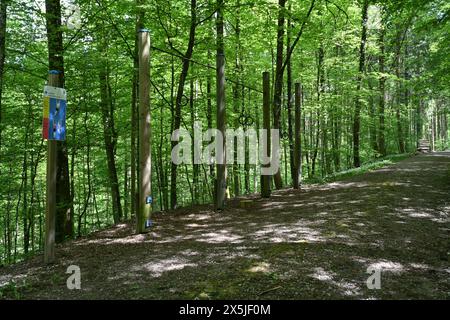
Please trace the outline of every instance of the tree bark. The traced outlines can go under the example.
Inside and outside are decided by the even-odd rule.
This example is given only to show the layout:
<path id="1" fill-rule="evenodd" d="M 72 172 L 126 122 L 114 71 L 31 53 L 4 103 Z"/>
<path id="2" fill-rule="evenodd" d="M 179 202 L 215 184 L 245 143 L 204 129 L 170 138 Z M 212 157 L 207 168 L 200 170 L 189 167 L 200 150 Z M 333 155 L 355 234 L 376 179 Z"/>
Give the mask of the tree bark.
<path id="1" fill-rule="evenodd" d="M 116 141 L 115 136 L 114 113 L 111 91 L 109 80 L 109 70 L 108 61 L 105 61 L 100 67 L 99 75 L 100 93 L 101 99 L 100 104 L 102 115 L 104 139 L 105 148 L 107 159 L 109 183 L 111 192 L 113 213 L 113 219 L 115 224 L 119 223 L 122 218 L 122 208 L 120 200 L 120 192 L 115 157 Z M 103 48 L 102 53 L 107 57 L 106 48 Z"/>
<path id="2" fill-rule="evenodd" d="M 401 67 L 401 43 L 402 43 L 400 31 L 397 36 L 396 43 L 396 51 L 395 55 L 394 60 L 396 79 L 396 102 L 395 111 L 397 130 L 397 135 L 399 151 L 401 153 L 405 153 L 405 145 L 403 129 L 402 120 L 401 82 L 400 83 L 401 73 L 400 69 Z"/>
<path id="3" fill-rule="evenodd" d="M 270 125 L 270 79 L 269 72 L 263 72 L 263 129 L 267 132 L 266 136 L 267 142 L 263 141 L 260 136 L 260 143 L 266 143 L 266 152 L 265 156 L 270 157 L 271 153 L 271 148 Z M 264 198 L 269 198 L 271 194 L 271 176 L 267 175 L 261 175 L 261 196 Z"/>
<path id="4" fill-rule="evenodd" d="M 200 170 L 199 164 L 194 164 L 195 156 L 194 139 L 192 139 L 192 151 L 191 149 L 192 154 L 191 156 L 193 169 L 192 190 L 193 198 L 192 204 L 194 205 L 198 204 L 199 194 L 199 168 Z M 191 118 L 190 120 L 191 124 L 191 132 L 194 133 L 195 127 L 196 115 L 195 104 L 194 99 L 195 101 L 196 96 L 195 92 L 196 90 L 193 77 L 191 77 L 190 82 L 190 91 L 189 102 Z"/>
<path id="5" fill-rule="evenodd" d="M 353 123 L 353 163 L 354 167 L 361 167 L 360 150 L 360 115 L 362 106 L 361 95 L 362 84 L 362 80 L 365 70 L 365 49 L 367 38 L 367 28 L 368 10 L 369 2 L 368 0 L 364 0 L 362 8 L 362 27 L 361 40 L 359 54 L 359 67 L 357 80 L 356 95 L 355 107 Z"/>
<path id="6" fill-rule="evenodd" d="M 372 81 L 369 77 L 368 82 L 367 82 L 370 94 L 369 101 L 369 129 L 370 143 L 372 150 L 374 154 L 378 154 L 379 150 L 377 141 L 376 114 L 376 110 L 374 98 L 372 94 L 372 93 L 373 88 Z M 372 70 L 371 69 L 370 62 L 368 68 L 369 74 Z"/>
<path id="7" fill-rule="evenodd" d="M 226 116 L 225 93 L 225 63 L 224 40 L 224 33 L 223 12 L 224 0 L 217 0 L 217 11 L 216 28 L 217 38 L 216 67 L 216 81 L 217 103 L 217 108 L 216 120 L 217 130 L 221 132 L 223 139 L 221 145 L 217 145 L 219 151 L 219 155 L 216 155 L 217 160 L 216 169 L 217 174 L 216 183 L 215 210 L 222 210 L 225 205 L 227 184 L 226 157 L 226 141 L 225 137 L 226 127 Z M 216 144 L 221 141 L 216 140 Z"/>
<path id="8" fill-rule="evenodd" d="M 86 198 L 85 196 L 84 206 L 82 211 L 79 215 L 78 220 L 78 225 L 77 234 L 80 238 L 82 234 L 81 230 L 83 217 L 87 216 L 87 211 L 90 199 L 92 194 L 91 173 L 91 169 L 90 165 L 91 161 L 90 154 L 91 147 L 90 136 L 90 132 L 88 126 L 88 113 L 86 109 L 84 119 L 84 126 L 86 138 L 86 160 L 87 174 L 87 178 L 88 192 Z"/>
<path id="9" fill-rule="evenodd" d="M 241 98 L 241 89 L 238 84 L 240 82 L 241 68 L 241 56 L 240 33 L 240 13 L 239 9 L 240 1 L 238 0 L 237 5 L 238 6 L 236 16 L 237 14 L 236 21 L 235 31 L 236 42 L 236 46 L 235 67 L 234 65 L 235 73 L 235 77 L 237 81 L 233 86 L 233 100 L 234 124 L 236 130 L 239 126 L 239 109 Z M 235 136 L 234 141 L 234 152 L 233 175 L 233 184 L 234 196 L 236 197 L 240 195 L 240 167 L 237 162 L 238 154 L 237 156 L 238 148 L 238 140 Z"/>
<path id="10" fill-rule="evenodd" d="M 207 93 L 207 123 L 208 129 L 213 127 L 212 126 L 212 118 L 213 114 L 212 101 L 212 83 L 210 71 L 211 67 L 208 61 L 208 66 L 207 85 L 207 89 L 206 87 Z M 211 180 L 214 180 L 215 172 L 214 164 L 210 164 L 209 167 L 209 175 L 211 178 Z M 208 49 L 208 54 L 207 52 L 208 60 L 210 62 L 212 58 L 210 49 Z"/>
<path id="11" fill-rule="evenodd" d="M 293 99 L 292 98 L 292 70 L 291 61 L 289 60 L 287 64 L 287 107 L 288 127 L 289 147 L 290 169 L 292 182 L 294 188 L 298 188 L 298 175 L 297 168 L 295 164 L 295 160 L 298 155 L 294 151 L 294 141 L 300 133 L 300 132 L 295 131 L 295 135 L 293 132 L 292 106 Z M 287 38 L 286 49 L 288 53 L 291 45 L 291 32 L 292 26 L 290 16 L 287 23 Z M 291 2 L 289 5 L 289 14 L 291 11 Z M 295 110 L 297 113 L 297 104 Z"/>
<path id="12" fill-rule="evenodd" d="M 294 140 L 295 144 L 293 153 L 294 157 L 293 162 L 294 167 L 293 184 L 293 189 L 299 189 L 300 182 L 301 176 L 301 162 L 302 158 L 301 151 L 301 87 L 300 83 L 296 83 L 295 86 L 295 133 Z"/>
<path id="13" fill-rule="evenodd" d="M 281 125 L 281 103 L 283 84 L 283 76 L 284 70 L 283 65 L 284 35 L 285 13 L 285 6 L 286 0 L 279 0 L 278 5 L 278 17 L 277 40 L 276 60 L 275 81 L 274 85 L 273 108 L 272 110 L 273 114 L 273 129 L 280 129 Z M 283 186 L 283 183 L 281 175 L 281 171 L 280 169 L 275 173 L 274 178 L 275 188 L 280 190 Z"/>
<path id="14" fill-rule="evenodd" d="M 2 120 L 2 100 L 3 86 L 4 66 L 6 54 L 6 40 L 5 42 L 6 34 L 7 12 L 7 7 L 9 3 L 9 0 L 1 0 L 0 7 L 0 151 L 2 146 L 2 125 L 3 127 Z M 0 156 L 1 158 L 1 151 Z"/>
<path id="15" fill-rule="evenodd" d="M 137 207 L 136 195 L 137 175 L 137 167 L 138 169 L 137 160 L 137 131 L 138 127 L 137 116 L 137 98 L 138 82 L 137 78 L 138 62 L 138 51 L 137 32 L 140 27 L 138 21 L 136 24 L 136 34 L 134 43 L 133 70 L 132 84 L 131 103 L 131 130 L 130 153 L 130 201 L 131 217 L 136 217 Z"/>
<path id="16" fill-rule="evenodd" d="M 197 22 L 197 0 L 191 0 L 191 21 L 189 35 L 189 40 L 188 44 L 187 49 L 182 59 L 182 70 L 180 74 L 178 83 L 175 106 L 174 122 L 174 126 L 173 130 L 177 130 L 180 129 L 181 123 L 181 106 L 182 100 L 184 93 L 184 88 L 189 69 L 190 64 L 190 60 L 192 56 L 195 43 L 195 37 Z M 171 209 L 175 209 L 177 206 L 177 165 L 172 162 L 171 167 Z M 177 141 L 172 141 L 171 144 L 172 149 L 177 145 Z"/>
<path id="17" fill-rule="evenodd" d="M 379 152 L 381 156 L 386 156 L 387 152 L 386 150 L 385 135 L 385 109 L 386 93 L 385 86 L 386 82 L 385 69 L 385 46 L 384 42 L 385 30 L 382 26 L 379 37 L 380 54 L 378 58 L 379 62 L 379 71 L 380 75 L 379 82 L 379 100 L 378 115 L 379 119 L 378 136 L 378 144 Z"/>

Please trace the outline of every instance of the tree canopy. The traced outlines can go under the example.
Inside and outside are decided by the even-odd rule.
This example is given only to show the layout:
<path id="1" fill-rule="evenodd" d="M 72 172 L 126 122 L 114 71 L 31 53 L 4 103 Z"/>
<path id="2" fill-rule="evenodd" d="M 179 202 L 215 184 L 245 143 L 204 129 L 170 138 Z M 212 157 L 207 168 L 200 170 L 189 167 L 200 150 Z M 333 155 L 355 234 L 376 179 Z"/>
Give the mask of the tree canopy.
<path id="1" fill-rule="evenodd" d="M 262 72 L 269 71 L 272 127 L 281 131 L 281 168 L 274 178 L 275 188 L 290 187 L 295 179 L 295 157 L 300 156 L 300 173 L 304 183 L 313 182 L 391 154 L 415 152 L 420 140 L 429 140 L 434 150 L 442 150 L 448 148 L 448 115 L 450 62 L 448 58 L 450 2 L 442 0 L 375 1 L 323 0 L 300 1 L 284 0 L 173 0 L 38 0 L 34 1 L 0 0 L 0 264 L 10 264 L 42 250 L 44 245 L 46 170 L 46 144 L 42 137 L 42 93 L 50 69 L 63 67 L 62 84 L 67 91 L 67 133 L 65 142 L 58 144 L 58 194 L 57 241 L 78 237 L 134 217 L 137 211 L 136 196 L 139 173 L 137 128 L 139 94 L 137 30 L 150 29 L 151 47 L 151 69 L 150 88 L 152 140 L 152 181 L 153 211 L 214 202 L 217 168 L 209 164 L 174 165 L 171 160 L 172 142 L 169 135 L 176 129 L 182 128 L 192 132 L 195 121 L 200 121 L 205 129 L 217 126 L 216 54 L 222 46 L 225 62 L 225 93 L 226 123 L 228 127 L 263 127 L 263 99 Z M 227 198 L 260 192 L 259 165 L 227 165 Z M 301 113 L 299 128 L 295 126 L 295 82 L 301 87 Z M 218 15 L 223 17 L 223 45 L 216 24 Z M 61 4 L 60 18 L 47 10 Z M 301 140 L 301 149 L 294 149 L 295 134 Z M 62 47 L 58 48 L 54 38 L 61 33 Z M 242 123 L 243 116 L 252 122 Z"/>

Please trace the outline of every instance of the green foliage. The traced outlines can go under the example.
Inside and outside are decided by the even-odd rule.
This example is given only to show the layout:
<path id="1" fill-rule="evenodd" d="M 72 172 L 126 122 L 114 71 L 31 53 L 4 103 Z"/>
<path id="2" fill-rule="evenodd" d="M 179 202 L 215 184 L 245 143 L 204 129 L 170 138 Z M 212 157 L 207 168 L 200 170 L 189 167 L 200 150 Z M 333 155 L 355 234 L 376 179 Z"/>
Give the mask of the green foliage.
<path id="1" fill-rule="evenodd" d="M 6 284 L 0 287 L 0 299 L 9 299 L 18 300 L 23 299 L 22 292 L 23 292 L 29 288 L 29 283 L 25 280 L 18 282 L 14 281 L 10 281 Z"/>
<path id="2" fill-rule="evenodd" d="M 365 173 L 374 170 L 388 166 L 405 159 L 413 155 L 409 153 L 407 154 L 400 154 L 392 155 L 379 159 L 367 162 L 359 168 L 355 168 L 343 171 L 327 176 L 319 182 L 327 183 L 345 179 Z"/>
<path id="3" fill-rule="evenodd" d="M 379 161 L 380 151 L 373 148 L 372 137 L 380 135 L 380 79 L 386 78 L 385 140 L 388 154 L 399 153 L 399 136 L 405 140 L 408 152 L 414 151 L 418 139 L 425 138 L 435 142 L 436 150 L 448 147 L 448 110 L 450 62 L 448 58 L 449 38 L 449 3 L 443 0 L 374 1 L 369 11 L 366 70 L 360 95 L 356 93 L 361 25 L 361 3 L 347 0 L 328 1 L 318 0 L 292 57 L 292 80 L 303 86 L 302 127 L 303 174 L 308 182 L 332 181 L 396 161 L 392 156 Z M 71 1 L 80 8 L 79 24 L 74 27 L 63 26 L 64 44 L 65 82 L 68 93 L 67 150 L 73 191 L 75 229 L 81 236 L 113 224 L 110 185 L 104 144 L 99 81 L 99 72 L 107 66 L 112 96 L 116 144 L 115 157 L 122 203 L 130 217 L 130 182 L 131 107 L 136 14 L 143 9 L 145 14 L 143 25 L 151 30 L 151 77 L 153 186 L 154 210 L 168 209 L 165 198 L 169 196 L 170 174 L 170 135 L 173 125 L 174 104 L 183 55 L 187 47 L 190 24 L 190 1 L 140 1 L 139 6 L 132 0 Z M 0 263 L 8 264 L 25 258 L 25 234 L 29 233 L 29 255 L 42 251 L 45 220 L 45 201 L 46 143 L 41 140 L 42 91 L 47 75 L 47 42 L 45 25 L 44 0 L 32 2 L 11 2 L 8 12 L 6 54 L 1 115 L 2 138 L 0 149 Z M 274 72 L 278 7 L 277 1 L 260 0 L 248 1 L 228 0 L 224 12 L 225 23 L 226 87 L 228 126 L 232 125 L 242 110 L 253 117 L 256 125 L 262 123 L 261 73 L 266 70 Z M 191 120 L 200 120 L 206 129 L 208 101 L 212 104 L 211 124 L 215 127 L 215 0 L 197 0 L 198 23 L 192 62 L 186 83 L 182 114 L 182 127 L 191 130 Z M 361 158 L 366 164 L 358 169 L 352 169 L 352 125 L 356 98 L 361 98 Z M 177 191 L 182 206 L 192 205 L 194 167 L 179 167 Z M 292 22 L 291 43 L 299 31 L 310 5 L 310 1 L 289 1 L 285 11 L 286 19 Z M 208 166 L 200 169 L 196 203 L 211 203 L 213 183 Z M 293 137 L 286 137 L 283 142 L 281 171 L 286 186 L 290 184 L 289 143 Z M 385 72 L 379 72 L 380 30 L 385 30 Z M 250 193 L 259 192 L 258 169 L 250 165 Z M 282 131 L 288 131 L 287 90 L 286 85 L 283 92 Z M 237 82 L 245 85 L 237 101 L 233 101 L 233 85 Z M 237 170 L 242 191 L 245 183 L 245 170 L 241 165 Z M 69 18 L 68 1 L 63 1 L 63 23 Z M 193 111 L 189 104 L 191 79 L 194 87 Z M 207 83 L 212 87 L 211 96 L 207 95 Z M 238 42 L 236 34 L 238 20 L 240 33 Z M 398 36 L 405 36 L 398 48 Z M 395 54 L 401 55 L 398 67 Z M 230 167 L 228 185 L 232 186 Z M 234 67 L 238 58 L 241 68 Z M 129 187 L 125 193 L 125 178 Z"/>

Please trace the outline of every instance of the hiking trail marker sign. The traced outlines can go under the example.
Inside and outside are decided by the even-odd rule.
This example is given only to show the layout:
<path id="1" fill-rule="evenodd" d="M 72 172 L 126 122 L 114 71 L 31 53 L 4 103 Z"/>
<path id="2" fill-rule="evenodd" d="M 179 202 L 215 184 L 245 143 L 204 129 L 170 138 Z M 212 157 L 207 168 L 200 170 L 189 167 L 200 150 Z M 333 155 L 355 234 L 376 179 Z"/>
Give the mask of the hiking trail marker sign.
<path id="1" fill-rule="evenodd" d="M 50 86 L 44 86 L 43 109 L 43 130 L 42 128 L 43 139 L 63 141 L 66 137 L 66 89 Z"/>

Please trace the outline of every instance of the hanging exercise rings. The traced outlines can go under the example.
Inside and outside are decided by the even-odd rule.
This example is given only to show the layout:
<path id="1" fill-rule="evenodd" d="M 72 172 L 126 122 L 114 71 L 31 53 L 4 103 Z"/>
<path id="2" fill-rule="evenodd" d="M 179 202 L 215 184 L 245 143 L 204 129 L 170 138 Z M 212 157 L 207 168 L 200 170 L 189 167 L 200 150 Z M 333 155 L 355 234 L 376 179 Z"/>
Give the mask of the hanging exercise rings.
<path id="1" fill-rule="evenodd" d="M 283 140 L 288 138 L 288 132 L 287 134 L 286 130 L 284 130 L 280 129 L 279 131 L 280 139 L 282 139 Z"/>
<path id="2" fill-rule="evenodd" d="M 181 99 L 181 106 L 185 106 L 189 103 L 189 99 L 188 98 L 184 93 Z"/>
<path id="3" fill-rule="evenodd" d="M 243 113 L 241 113 L 238 119 L 239 124 L 246 127 L 251 126 L 254 124 L 254 119 L 250 115 Z"/>

